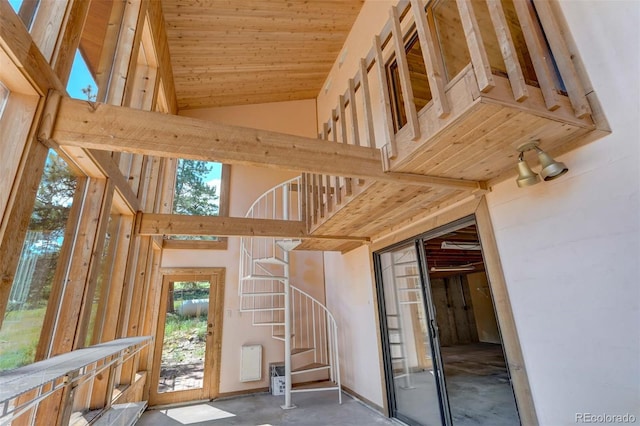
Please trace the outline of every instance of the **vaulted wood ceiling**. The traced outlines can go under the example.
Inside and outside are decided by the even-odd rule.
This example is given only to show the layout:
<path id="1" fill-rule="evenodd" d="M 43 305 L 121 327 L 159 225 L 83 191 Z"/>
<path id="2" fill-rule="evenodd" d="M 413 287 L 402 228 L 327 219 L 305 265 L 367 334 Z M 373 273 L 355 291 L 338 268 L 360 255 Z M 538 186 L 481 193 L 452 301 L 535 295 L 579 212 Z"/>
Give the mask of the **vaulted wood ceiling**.
<path id="1" fill-rule="evenodd" d="M 351 27 L 362 6 L 363 0 L 162 0 L 179 109 L 259 103 L 303 99 L 316 97 L 333 63 L 336 59 Z"/>

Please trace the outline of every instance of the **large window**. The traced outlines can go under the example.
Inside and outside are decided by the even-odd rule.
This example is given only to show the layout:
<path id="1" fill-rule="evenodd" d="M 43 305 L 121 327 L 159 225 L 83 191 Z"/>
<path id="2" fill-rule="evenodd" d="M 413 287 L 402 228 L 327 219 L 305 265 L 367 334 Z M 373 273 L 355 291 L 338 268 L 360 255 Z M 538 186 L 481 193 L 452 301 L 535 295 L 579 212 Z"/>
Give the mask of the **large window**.
<path id="1" fill-rule="evenodd" d="M 220 215 L 221 211 L 221 203 L 222 173 L 223 165 L 219 163 L 202 161 L 179 159 L 177 166 L 173 210 L 173 214 L 215 216 Z M 174 236 L 173 239 L 186 240 L 216 241 L 220 238 L 213 236 Z"/>
<path id="2" fill-rule="evenodd" d="M 101 342 L 101 337 L 105 314 L 106 307 L 109 295 L 109 287 L 111 283 L 111 275 L 115 254 L 116 245 L 122 217 L 113 206 L 111 213 L 108 219 L 107 228 L 101 254 L 98 265 L 98 274 L 96 278 L 96 283 L 91 300 L 91 306 L 85 339 L 85 346 L 96 344 Z"/>
<path id="3" fill-rule="evenodd" d="M 98 93 L 98 87 L 96 82 L 91 73 L 83 56 L 79 50 L 77 50 L 73 62 L 71 71 L 67 85 L 67 93 L 73 98 L 82 99 L 86 99 L 91 101 L 95 101 Z"/>
<path id="4" fill-rule="evenodd" d="M 28 227 L 19 262 L 11 289 L 7 308 L 0 332 L 0 370 L 12 369 L 33 362 L 47 308 L 49 304 L 66 228 L 77 184 L 77 180 L 64 160 L 50 149 L 41 183 L 37 192 L 35 206 Z"/>
<path id="5" fill-rule="evenodd" d="M 194 215 L 218 215 L 220 208 L 220 198 L 219 198 L 222 176 L 222 164 L 211 162 L 179 159 L 177 168 L 175 192 L 173 207 L 173 213 L 177 214 Z"/>

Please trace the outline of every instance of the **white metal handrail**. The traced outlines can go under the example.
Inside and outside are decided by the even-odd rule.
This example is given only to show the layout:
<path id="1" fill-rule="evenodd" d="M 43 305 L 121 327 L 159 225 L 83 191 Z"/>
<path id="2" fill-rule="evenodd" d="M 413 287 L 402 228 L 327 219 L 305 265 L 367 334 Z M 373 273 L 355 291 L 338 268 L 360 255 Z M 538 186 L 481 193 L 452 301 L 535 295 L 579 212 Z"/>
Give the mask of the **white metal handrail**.
<path id="1" fill-rule="evenodd" d="M 315 371 L 328 369 L 330 378 L 333 384 L 326 389 L 340 389 L 337 326 L 334 318 L 322 303 L 307 293 L 291 285 L 289 281 L 289 253 L 299 241 L 284 238 L 262 237 L 242 237 L 240 249 L 240 275 L 239 292 L 241 312 L 251 312 L 253 325 L 271 327 L 272 337 L 284 341 L 285 351 L 285 374 L 286 378 L 285 407 L 291 409 L 292 374 L 298 374 L 302 371 Z M 301 221 L 306 221 L 306 198 L 305 176 L 300 176 L 282 183 L 262 194 L 250 207 L 245 217 L 250 218 Z M 312 353 L 313 364 L 308 368 L 292 372 L 292 356 L 295 352 L 310 359 Z"/>
<path id="2" fill-rule="evenodd" d="M 315 363 L 330 365 L 330 378 L 340 388 L 339 360 L 337 324 L 333 315 L 324 304 L 306 292 L 294 286 L 290 286 L 291 290 L 293 327 L 293 348 L 308 348 L 313 350 Z"/>

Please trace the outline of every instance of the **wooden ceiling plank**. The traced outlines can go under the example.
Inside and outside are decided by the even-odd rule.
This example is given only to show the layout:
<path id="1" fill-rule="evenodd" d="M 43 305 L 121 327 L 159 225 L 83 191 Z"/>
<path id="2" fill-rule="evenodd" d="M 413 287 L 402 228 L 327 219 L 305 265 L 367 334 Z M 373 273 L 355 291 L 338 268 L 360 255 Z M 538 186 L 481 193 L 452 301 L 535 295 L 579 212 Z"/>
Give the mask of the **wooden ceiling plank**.
<path id="1" fill-rule="evenodd" d="M 316 98 L 363 4 L 364 0 L 352 1 L 295 2 L 279 0 L 270 1 L 246 0 L 235 1 L 215 0 L 204 1 L 162 0 L 179 108 L 195 108 L 270 102 L 299 99 L 304 99 L 300 93 L 301 88 L 310 92 L 303 95 L 309 98 Z M 259 87 L 248 94 L 246 88 L 261 82 L 264 87 L 277 84 L 277 89 L 269 90 Z M 207 81 L 195 83 L 193 69 L 207 69 L 201 76 Z M 249 68 L 246 73 L 239 73 L 237 69 L 230 67 L 229 57 L 233 57 L 233 65 Z M 216 68 L 235 74 L 230 78 Z M 194 99 L 204 91 L 209 96 Z M 280 73 L 278 81 L 272 77 L 274 72 Z M 259 69 L 264 69 L 266 74 L 259 74 Z M 223 87 L 226 93 L 218 92 Z M 292 73 L 299 71 L 292 79 Z M 283 93 L 296 95 L 283 96 Z"/>

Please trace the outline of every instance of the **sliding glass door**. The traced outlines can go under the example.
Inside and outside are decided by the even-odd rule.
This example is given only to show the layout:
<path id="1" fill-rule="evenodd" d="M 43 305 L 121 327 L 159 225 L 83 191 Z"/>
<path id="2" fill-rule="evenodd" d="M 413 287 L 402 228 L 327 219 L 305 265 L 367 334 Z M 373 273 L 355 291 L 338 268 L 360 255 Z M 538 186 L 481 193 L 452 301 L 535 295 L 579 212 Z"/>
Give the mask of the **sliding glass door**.
<path id="1" fill-rule="evenodd" d="M 444 423 L 440 407 L 443 402 L 443 383 L 440 379 L 437 356 L 433 349 L 434 341 L 437 337 L 425 301 L 425 293 L 421 278 L 421 266 L 416 245 L 412 243 L 380 254 L 377 266 L 379 298 L 383 315 L 383 338 L 386 348 L 385 359 L 388 393 L 393 396 L 390 398 L 392 415 L 410 424 L 421 425 L 440 425 Z"/>
<path id="2" fill-rule="evenodd" d="M 376 253 L 375 263 L 388 401 L 391 415 L 409 424 L 422 426 L 437 425 L 470 426 L 484 424 L 511 426 L 520 422 L 503 347 L 489 280 L 486 274 L 483 255 L 477 228 L 473 218 L 467 218 Z"/>

